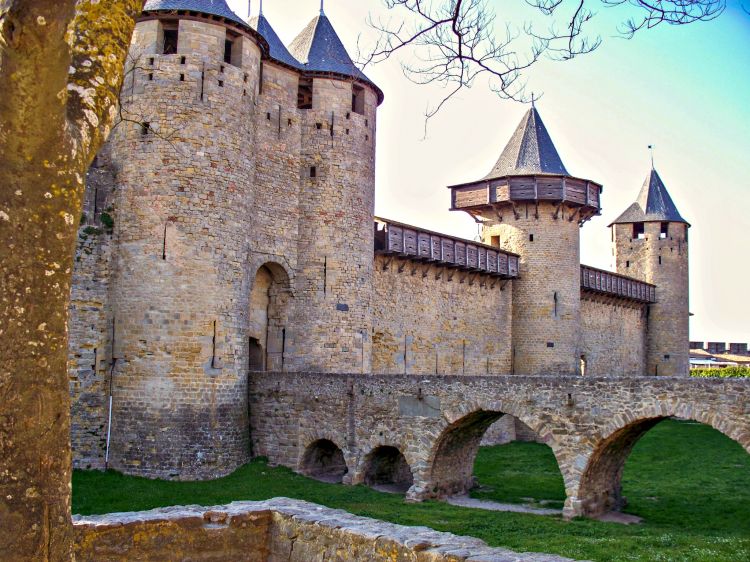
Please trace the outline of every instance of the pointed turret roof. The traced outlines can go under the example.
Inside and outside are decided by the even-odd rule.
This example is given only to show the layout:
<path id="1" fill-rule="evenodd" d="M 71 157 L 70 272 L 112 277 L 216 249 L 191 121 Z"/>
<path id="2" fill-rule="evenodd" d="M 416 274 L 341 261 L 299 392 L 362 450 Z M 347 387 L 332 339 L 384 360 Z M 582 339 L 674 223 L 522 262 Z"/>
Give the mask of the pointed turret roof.
<path id="1" fill-rule="evenodd" d="M 246 28 L 247 24 L 229 8 L 225 0 L 147 0 L 143 9 L 144 12 L 157 11 L 191 11 L 221 17 L 227 20 L 241 25 Z"/>
<path id="2" fill-rule="evenodd" d="M 292 56 L 264 15 L 262 13 L 257 16 L 250 19 L 247 24 L 261 34 L 268 43 L 269 47 L 269 53 L 271 58 L 284 64 L 298 69 L 302 67 L 301 63 Z"/>
<path id="3" fill-rule="evenodd" d="M 614 224 L 644 222 L 678 222 L 689 224 L 681 216 L 656 170 L 652 168 L 643 185 L 636 201 L 610 225 Z"/>
<path id="4" fill-rule="evenodd" d="M 569 175 L 536 108 L 532 106 L 525 114 L 495 165 L 485 179 L 495 178 L 505 176 L 538 174 Z"/>
<path id="5" fill-rule="evenodd" d="M 290 54 L 300 62 L 305 70 L 315 73 L 332 73 L 360 80 L 372 85 L 376 90 L 381 103 L 384 93 L 355 65 L 331 23 L 325 14 L 321 12 L 300 33 L 293 41 L 289 47 Z"/>

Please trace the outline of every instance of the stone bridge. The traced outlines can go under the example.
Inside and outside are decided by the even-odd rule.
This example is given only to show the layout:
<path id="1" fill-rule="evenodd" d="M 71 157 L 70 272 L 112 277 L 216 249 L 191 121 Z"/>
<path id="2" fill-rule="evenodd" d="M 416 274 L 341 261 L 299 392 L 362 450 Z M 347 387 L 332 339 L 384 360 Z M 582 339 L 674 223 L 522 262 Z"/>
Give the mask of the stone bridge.
<path id="1" fill-rule="evenodd" d="M 253 453 L 303 473 L 351 484 L 401 485 L 411 500 L 438 498 L 466 492 L 473 484 L 473 464 L 482 436 L 489 426 L 506 414 L 513 415 L 532 428 L 553 451 L 567 489 L 564 516 L 596 516 L 622 507 L 621 478 L 624 464 L 639 438 L 661 420 L 670 417 L 688 418 L 714 427 L 750 452 L 750 380 L 670 378 L 585 378 L 581 377 L 353 375 L 294 373 L 254 373 L 250 379 L 250 413 Z"/>

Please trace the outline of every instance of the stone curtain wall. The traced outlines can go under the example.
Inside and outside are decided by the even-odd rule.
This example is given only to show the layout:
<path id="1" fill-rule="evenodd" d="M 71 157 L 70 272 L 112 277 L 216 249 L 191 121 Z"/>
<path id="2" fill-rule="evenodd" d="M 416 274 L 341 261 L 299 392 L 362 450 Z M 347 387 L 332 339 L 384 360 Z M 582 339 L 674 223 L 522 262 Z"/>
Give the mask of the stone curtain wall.
<path id="1" fill-rule="evenodd" d="M 361 517 L 301 501 L 280 498 L 262 502 L 235 502 L 227 506 L 205 508 L 195 507 L 175 507 L 135 513 L 112 514 L 74 518 L 76 560 L 83 562 L 128 562 L 132 560 L 155 560 L 198 559 L 216 562 L 382 562 L 402 561 L 425 562 L 495 562 L 501 560 L 511 560 L 519 562 L 573 562 L 569 559 L 553 555 L 514 552 L 501 548 L 491 548 L 479 539 L 438 532 L 425 527 L 407 527 Z"/>
<path id="2" fill-rule="evenodd" d="M 344 483 L 361 483 L 368 469 L 366 458 L 376 447 L 387 446 L 398 448 L 410 466 L 415 481 L 407 495 L 414 500 L 461 492 L 470 482 L 444 478 L 440 475 L 470 475 L 482 429 L 504 414 L 513 415 L 535 432 L 554 452 L 566 486 L 566 516 L 594 515 L 617 507 L 622 466 L 637 439 L 658 420 L 675 415 L 711 425 L 740 443 L 750 453 L 750 381 L 639 377 L 628 378 L 493 376 L 370 376 L 267 373 L 251 375 L 250 402 L 253 447 L 256 454 L 268 457 L 270 461 L 298 470 L 308 446 L 320 439 L 329 439 L 341 449 L 348 468 Z"/>
<path id="3" fill-rule="evenodd" d="M 87 174 L 83 215 L 76 250 L 71 291 L 70 315 L 68 326 L 70 342 L 68 368 L 71 402 L 71 442 L 75 452 L 73 460 L 75 468 L 98 469 L 104 468 L 111 354 L 111 313 L 109 307 L 109 284 L 112 262 L 112 230 L 100 220 L 102 212 L 113 214 L 112 206 L 115 170 L 107 153 L 103 150 Z"/>
<path id="4" fill-rule="evenodd" d="M 373 372 L 390 374 L 461 374 L 468 373 L 509 374 L 511 365 L 511 282 L 504 280 L 443 267 L 378 255 L 375 258 L 373 284 L 374 301 L 373 320 Z"/>
<path id="5" fill-rule="evenodd" d="M 583 293 L 581 315 L 581 351 L 585 364 L 585 376 L 618 376 L 637 377 L 645 374 L 646 342 L 646 306 L 584 294 Z"/>

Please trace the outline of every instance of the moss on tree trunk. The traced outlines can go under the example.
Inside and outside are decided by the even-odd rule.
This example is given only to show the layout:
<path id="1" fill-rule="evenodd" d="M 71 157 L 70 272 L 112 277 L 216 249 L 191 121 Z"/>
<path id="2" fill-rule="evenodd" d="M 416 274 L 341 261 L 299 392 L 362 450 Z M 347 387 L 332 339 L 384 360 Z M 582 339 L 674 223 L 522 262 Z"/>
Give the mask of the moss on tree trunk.
<path id="1" fill-rule="evenodd" d="M 125 55 L 142 0 L 100 2 L 93 0 L 3 0 L 0 5 L 0 354 L 0 560 L 68 560 L 72 558 L 72 532 L 70 524 L 70 473 L 71 467 L 69 397 L 67 374 L 67 316 L 76 229 L 80 218 L 86 169 L 105 138 L 114 115 Z"/>

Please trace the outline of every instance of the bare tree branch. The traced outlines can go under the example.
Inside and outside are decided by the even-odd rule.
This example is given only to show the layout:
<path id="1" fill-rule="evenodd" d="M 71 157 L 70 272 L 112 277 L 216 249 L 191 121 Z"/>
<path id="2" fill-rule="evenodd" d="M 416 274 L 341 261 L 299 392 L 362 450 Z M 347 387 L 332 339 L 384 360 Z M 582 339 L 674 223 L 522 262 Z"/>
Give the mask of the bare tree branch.
<path id="1" fill-rule="evenodd" d="M 395 16 L 389 20 L 369 18 L 369 25 L 379 33 L 377 43 L 358 57 L 360 66 L 381 62 L 407 50 L 411 63 L 401 62 L 402 69 L 408 78 L 418 84 L 435 84 L 445 87 L 447 91 L 434 108 L 426 110 L 426 122 L 462 89 L 471 87 L 479 76 L 488 78 L 490 88 L 501 98 L 527 102 L 525 73 L 544 56 L 554 60 L 569 60 L 597 49 L 602 43 L 601 36 L 589 33 L 590 23 L 597 14 L 590 7 L 595 2 L 610 8 L 626 5 L 635 13 L 624 21 L 619 33 L 629 38 L 643 28 L 652 28 L 660 24 L 681 25 L 714 19 L 723 12 L 727 0 L 523 0 L 526 4 L 551 21 L 545 31 L 539 31 L 529 21 L 515 27 L 523 31 L 515 31 L 510 22 L 506 22 L 504 32 L 495 29 L 497 16 L 487 0 L 383 0 L 385 5 Z"/>

